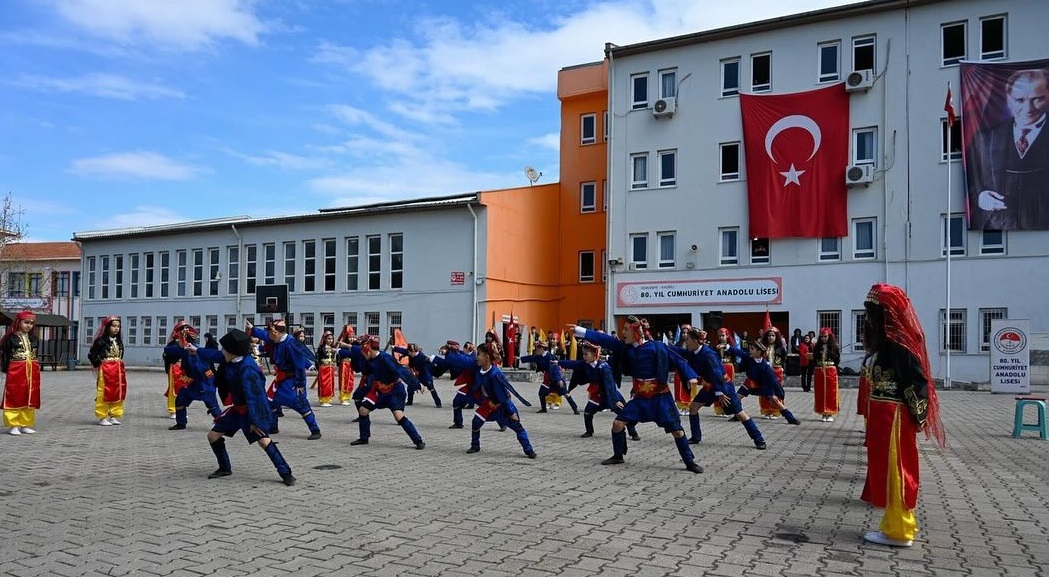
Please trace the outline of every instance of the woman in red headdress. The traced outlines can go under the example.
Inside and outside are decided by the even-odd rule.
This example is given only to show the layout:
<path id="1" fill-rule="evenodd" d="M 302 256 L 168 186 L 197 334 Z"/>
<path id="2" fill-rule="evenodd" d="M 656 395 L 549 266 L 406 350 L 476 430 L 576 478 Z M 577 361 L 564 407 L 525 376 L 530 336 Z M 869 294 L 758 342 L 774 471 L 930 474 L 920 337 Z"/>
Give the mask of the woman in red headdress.
<path id="1" fill-rule="evenodd" d="M 324 331 L 321 340 L 316 347 L 317 370 L 318 372 L 315 382 L 317 389 L 318 399 L 321 407 L 330 407 L 335 393 L 335 364 L 337 353 L 333 332 Z"/>
<path id="2" fill-rule="evenodd" d="M 7 375 L 2 400 L 4 426 L 9 428 L 9 433 L 15 435 L 35 433 L 35 411 L 40 408 L 40 366 L 37 355 L 38 341 L 31 333 L 35 325 L 35 314 L 27 310 L 17 314 L 0 343 L 0 369 Z"/>
<path id="3" fill-rule="evenodd" d="M 837 366 L 840 362 L 840 349 L 831 329 L 824 326 L 820 331 L 819 339 L 814 347 L 813 360 L 815 364 L 814 381 L 814 412 L 821 415 L 822 422 L 832 422 L 839 409 L 838 380 Z"/>
<path id="4" fill-rule="evenodd" d="M 88 355 L 88 359 L 96 370 L 96 388 L 95 415 L 101 426 L 121 425 L 120 419 L 124 414 L 124 403 L 127 391 L 126 370 L 123 360 L 124 348 L 121 336 L 121 322 L 118 316 L 110 316 L 101 323 Z"/>
<path id="5" fill-rule="evenodd" d="M 928 360 L 925 335 L 910 300 L 901 288 L 886 284 L 876 284 L 870 289 L 865 304 L 864 338 L 868 356 L 862 361 L 870 376 L 870 398 L 867 410 L 868 424 L 866 439 L 868 469 L 862 495 L 863 500 L 885 511 L 878 530 L 865 533 L 864 538 L 869 542 L 899 547 L 910 547 L 917 530 L 915 511 L 919 484 L 919 466 L 916 434 L 924 429 L 927 438 L 934 438 L 942 448 L 946 446 L 946 437 L 939 415 L 939 405 Z"/>
<path id="6" fill-rule="evenodd" d="M 338 380 L 339 400 L 341 405 L 345 406 L 349 406 L 353 393 L 355 376 L 350 357 L 341 355 L 340 354 L 338 366 Z M 346 324 L 336 340 L 340 347 L 344 343 L 348 345 L 355 339 L 355 331 L 352 325 Z"/>

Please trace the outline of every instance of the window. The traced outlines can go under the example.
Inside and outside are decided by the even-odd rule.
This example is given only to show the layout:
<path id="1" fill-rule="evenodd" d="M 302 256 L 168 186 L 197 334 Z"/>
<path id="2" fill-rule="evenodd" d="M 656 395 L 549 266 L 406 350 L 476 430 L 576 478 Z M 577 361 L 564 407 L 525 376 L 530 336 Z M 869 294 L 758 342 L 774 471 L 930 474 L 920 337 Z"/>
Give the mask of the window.
<path id="1" fill-rule="evenodd" d="M 860 165 L 868 164 L 876 166 L 876 128 L 868 127 L 853 130 L 853 164 Z"/>
<path id="2" fill-rule="evenodd" d="M 740 142 L 720 143 L 720 175 L 720 181 L 736 181 L 740 179 L 741 172 L 740 167 Z"/>
<path id="3" fill-rule="evenodd" d="M 204 257 L 203 249 L 193 249 L 193 296 L 203 296 Z"/>
<path id="4" fill-rule="evenodd" d="M 138 253 L 134 253 L 129 256 L 130 278 L 129 298 L 138 298 L 140 293 L 139 287 L 140 279 L 140 256 Z"/>
<path id="5" fill-rule="evenodd" d="M 676 150 L 658 151 L 659 167 L 659 186 L 672 186 L 676 185 Z"/>
<path id="6" fill-rule="evenodd" d="M 631 75 L 631 101 L 633 110 L 644 109 L 648 107 L 648 73 Z"/>
<path id="7" fill-rule="evenodd" d="M 838 261 L 841 257 L 841 239 L 836 237 L 825 237 L 819 239 L 819 261 Z"/>
<path id="8" fill-rule="evenodd" d="M 92 317 L 85 317 L 84 321 L 85 325 L 85 333 L 84 331 L 85 343 L 83 344 L 90 346 L 93 342 L 95 330 L 95 319 Z"/>
<path id="9" fill-rule="evenodd" d="M 101 292 L 101 297 L 103 300 L 109 298 L 110 284 L 110 256 L 103 256 L 101 259 L 101 281 L 102 285 Z"/>
<path id="10" fill-rule="evenodd" d="M 157 340 L 156 338 L 158 344 L 163 344 L 167 343 L 168 338 L 167 325 L 167 317 L 158 316 L 156 317 L 157 335 Z"/>
<path id="11" fill-rule="evenodd" d="M 940 352 L 948 351 L 966 353 L 966 309 L 962 308 L 958 309 L 951 308 L 950 313 L 949 321 L 945 309 L 939 309 L 939 319 L 941 339 L 940 346 Z"/>
<path id="12" fill-rule="evenodd" d="M 336 289 L 336 267 L 337 263 L 336 246 L 336 240 L 333 238 L 322 240 L 324 248 L 324 292 L 334 292 Z M 335 324 L 333 319 L 332 324 Z"/>
<path id="13" fill-rule="evenodd" d="M 863 339 L 865 320 L 865 310 L 853 310 L 852 312 L 854 332 L 854 336 L 852 348 L 854 352 L 861 352 L 865 351 Z"/>
<path id="14" fill-rule="evenodd" d="M 740 59 L 721 60 L 721 96 L 724 97 L 738 95 L 740 83 Z"/>
<path id="15" fill-rule="evenodd" d="M 355 329 L 359 328 L 358 325 L 358 317 L 357 313 L 353 312 L 348 312 L 344 314 L 344 325 L 348 324 Z"/>
<path id="16" fill-rule="evenodd" d="M 985 60 L 1005 58 L 1006 54 L 1006 16 L 1003 15 L 999 16 L 987 17 L 981 19 L 981 59 Z"/>
<path id="17" fill-rule="evenodd" d="M 991 328 L 991 320 L 1005 319 L 1009 316 L 1007 308 L 984 308 L 979 310 L 981 326 L 981 331 L 980 352 L 986 352 L 990 350 Z"/>
<path id="18" fill-rule="evenodd" d="M 8 275 L 8 279 L 7 296 L 11 298 L 24 298 L 26 295 L 26 288 L 27 282 L 26 273 L 22 272 L 10 272 Z"/>
<path id="19" fill-rule="evenodd" d="M 590 213 L 596 211 L 596 183 L 592 182 L 585 182 L 580 184 L 580 213 Z"/>
<path id="20" fill-rule="evenodd" d="M 602 249 L 601 255 L 602 277 L 602 282 L 607 282 L 607 273 L 609 265 L 608 266 L 607 251 Z"/>
<path id="21" fill-rule="evenodd" d="M 1001 230 L 982 230 L 981 239 L 980 254 L 988 255 L 993 254 L 1005 254 L 1006 250 L 1005 241 L 1005 232 Z"/>
<path id="22" fill-rule="evenodd" d="M 355 291 L 359 289 L 358 275 L 359 265 L 359 238 L 355 237 L 347 237 L 346 241 L 347 249 L 347 281 L 346 290 L 351 291 Z"/>
<path id="23" fill-rule="evenodd" d="M 141 317 L 142 339 L 142 343 L 144 346 L 148 346 L 152 345 L 153 338 L 152 325 L 152 317 L 148 316 Z"/>
<path id="24" fill-rule="evenodd" d="M 183 250 L 176 251 L 177 263 L 177 286 L 176 295 L 180 297 L 186 296 L 187 270 L 187 251 Z"/>
<path id="25" fill-rule="evenodd" d="M 312 343 L 312 337 L 314 334 L 314 313 L 303 313 L 299 321 L 299 325 L 303 327 L 305 333 L 306 343 Z M 309 345 L 312 349 L 312 345 Z"/>
<path id="26" fill-rule="evenodd" d="M 152 252 L 144 254 L 145 292 L 145 298 L 154 298 L 155 267 L 155 256 Z"/>
<path id="27" fill-rule="evenodd" d="M 32 273 L 28 275 L 28 296 L 35 297 L 39 297 L 44 295 L 43 291 L 44 285 L 43 273 Z"/>
<path id="28" fill-rule="evenodd" d="M 367 236 L 368 264 L 368 290 L 379 290 L 381 287 L 381 236 Z"/>
<path id="29" fill-rule="evenodd" d="M 162 251 L 160 254 L 160 297 L 165 298 L 169 297 L 170 271 L 170 253 L 166 251 Z"/>
<path id="30" fill-rule="evenodd" d="M 739 228 L 724 228 L 719 230 L 720 244 L 719 254 L 720 254 L 719 264 L 723 266 L 735 265 L 739 265 L 739 255 L 738 246 Z"/>
<path id="31" fill-rule="evenodd" d="M 289 292 L 296 292 L 296 244 L 293 240 L 289 242 L 284 242 L 283 248 L 284 256 L 284 282 L 288 287 Z"/>
<path id="32" fill-rule="evenodd" d="M 631 189 L 642 189 L 647 188 L 648 184 L 647 167 L 647 153 L 631 154 L 632 178 Z"/>
<path id="33" fill-rule="evenodd" d="M 868 70 L 874 71 L 876 68 L 876 40 L 875 36 L 867 36 L 861 37 L 853 38 L 853 71 Z"/>
<path id="34" fill-rule="evenodd" d="M 818 44 L 818 82 L 831 82 L 840 80 L 840 41 L 834 41 Z"/>
<path id="35" fill-rule="evenodd" d="M 125 318 L 122 328 L 126 334 L 126 343 L 129 345 L 137 345 L 138 335 L 138 317 L 130 316 Z"/>
<path id="36" fill-rule="evenodd" d="M 275 270 L 275 262 L 276 258 L 275 253 L 276 248 L 274 243 L 267 243 L 263 245 L 263 269 L 264 285 L 273 285 L 276 277 Z"/>
<path id="37" fill-rule="evenodd" d="M 201 317 L 198 315 L 190 315 L 188 323 L 195 327 L 199 330 L 201 327 Z"/>
<path id="38" fill-rule="evenodd" d="M 213 335 L 218 335 L 218 315 L 209 315 L 205 317 L 205 324 L 207 328 L 207 332 Z"/>
<path id="39" fill-rule="evenodd" d="M 672 69 L 668 70 L 659 71 L 660 86 L 659 87 L 659 94 L 660 98 L 672 98 L 676 97 L 677 80 L 676 79 L 676 69 Z"/>
<path id="40" fill-rule="evenodd" d="M 81 273 L 80 271 L 73 271 L 72 274 L 71 281 L 72 297 L 79 297 L 81 293 L 80 289 Z"/>
<path id="41" fill-rule="evenodd" d="M 402 329 L 402 312 L 387 312 L 388 330 L 389 336 L 392 336 L 395 329 Z"/>
<path id="42" fill-rule="evenodd" d="M 239 290 L 239 262 L 240 252 L 238 246 L 228 246 L 227 251 L 227 294 L 232 295 L 238 294 Z"/>
<path id="43" fill-rule="evenodd" d="M 602 180 L 603 194 L 602 199 L 603 209 L 604 213 L 608 211 L 609 191 L 607 178 Z"/>
<path id="44" fill-rule="evenodd" d="M 820 330 L 825 327 L 830 328 L 834 335 L 838 337 L 839 343 L 841 340 L 841 311 L 833 310 L 817 310 L 817 326 Z"/>
<path id="45" fill-rule="evenodd" d="M 53 272 L 52 283 L 52 295 L 56 297 L 68 297 L 70 294 L 70 281 L 71 275 L 69 271 Z"/>
<path id="46" fill-rule="evenodd" d="M 962 156 L 962 134 L 960 118 L 957 118 L 953 125 L 949 125 L 947 119 L 945 118 L 941 120 L 941 161 L 946 162 L 949 160 L 961 160 Z"/>
<path id="47" fill-rule="evenodd" d="M 659 232 L 657 234 L 659 253 L 658 268 L 675 268 L 676 253 L 675 242 L 676 232 Z"/>
<path id="48" fill-rule="evenodd" d="M 592 283 L 595 279 L 595 253 L 592 251 L 579 251 L 579 283 Z"/>
<path id="49" fill-rule="evenodd" d="M 389 235 L 390 249 L 390 289 L 399 289 L 403 288 L 403 270 L 404 266 L 403 255 L 404 250 L 403 245 L 403 233 L 395 233 Z"/>
<path id="50" fill-rule="evenodd" d="M 596 114 L 586 114 L 581 116 L 581 144 L 585 145 L 596 143 Z"/>
<path id="51" fill-rule="evenodd" d="M 115 255 L 114 260 L 115 293 L 115 299 L 123 299 L 124 272 L 124 259 L 123 255 Z"/>
<path id="52" fill-rule="evenodd" d="M 237 326 L 237 319 L 236 315 L 224 315 L 224 323 L 225 327 L 223 333 L 224 334 L 238 327 Z"/>
<path id="53" fill-rule="evenodd" d="M 753 238 L 751 241 L 751 264 L 770 264 L 770 242 L 768 238 Z"/>
<path id="54" fill-rule="evenodd" d="M 941 46 L 942 66 L 950 66 L 955 65 L 966 58 L 967 54 L 967 43 L 966 22 L 962 21 L 941 25 Z"/>
<path id="55" fill-rule="evenodd" d="M 209 287 L 208 296 L 218 296 L 219 292 L 219 286 L 221 277 L 220 266 L 220 249 L 216 247 L 208 248 L 208 263 Z"/>
<path id="56" fill-rule="evenodd" d="M 258 261 L 259 251 L 255 244 L 248 244 L 244 249 L 244 293 L 250 295 L 255 295 L 255 283 L 258 276 Z"/>
<path id="57" fill-rule="evenodd" d="M 379 334 L 379 312 L 365 312 L 366 334 L 378 336 Z"/>
<path id="58" fill-rule="evenodd" d="M 90 257 L 87 259 L 88 265 L 87 267 L 88 271 L 88 299 L 95 299 L 96 295 L 96 257 Z"/>
<path id="59" fill-rule="evenodd" d="M 876 219 L 868 218 L 866 219 L 853 219 L 853 231 L 854 245 L 853 258 L 857 260 L 866 259 L 876 259 L 876 247 L 875 243 L 876 235 L 875 229 Z"/>
<path id="60" fill-rule="evenodd" d="M 964 214 L 957 213 L 948 215 L 941 215 L 941 229 L 942 233 L 941 238 L 941 256 L 946 256 L 948 247 L 952 256 L 966 255 L 966 244 L 965 219 Z"/>
<path id="61" fill-rule="evenodd" d="M 316 240 L 304 240 L 303 245 L 304 277 L 303 292 L 315 292 L 317 281 L 317 262 Z"/>
<path id="62" fill-rule="evenodd" d="M 767 92 L 771 90 L 772 86 L 772 54 L 770 53 L 751 55 L 752 80 L 751 85 L 752 92 Z"/>
<path id="63" fill-rule="evenodd" d="M 607 141 L 609 136 L 609 116 L 608 111 L 604 111 L 603 116 L 603 133 L 604 141 Z"/>
<path id="64" fill-rule="evenodd" d="M 647 233 L 631 234 L 631 258 L 630 263 L 632 268 L 637 269 L 647 269 Z"/>
<path id="65" fill-rule="evenodd" d="M 335 324 L 335 314 L 330 312 L 322 312 L 320 314 L 322 326 L 322 331 L 332 333 L 337 337 L 338 335 L 335 331 L 334 322 Z"/>

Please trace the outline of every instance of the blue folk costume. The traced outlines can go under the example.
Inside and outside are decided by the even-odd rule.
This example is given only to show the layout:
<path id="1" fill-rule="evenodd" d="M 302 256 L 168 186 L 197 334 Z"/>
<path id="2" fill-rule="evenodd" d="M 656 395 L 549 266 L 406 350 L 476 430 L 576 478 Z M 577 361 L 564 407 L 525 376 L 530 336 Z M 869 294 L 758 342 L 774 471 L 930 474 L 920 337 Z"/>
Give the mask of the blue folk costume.
<path id="1" fill-rule="evenodd" d="M 525 454 L 530 458 L 536 458 L 536 454 L 531 444 L 526 431 L 520 421 L 520 414 L 510 395 L 520 397 L 497 365 L 493 363 L 487 370 L 483 370 L 470 355 L 455 355 L 445 360 L 458 371 L 473 373 L 471 392 L 479 401 L 472 422 L 470 453 L 480 452 L 480 432 L 485 422 L 494 421 L 502 428 L 509 428 L 515 432 Z M 475 363 L 470 367 L 469 362 Z"/>
<path id="2" fill-rule="evenodd" d="M 227 351 L 238 356 L 227 362 L 221 351 L 208 348 L 198 348 L 195 355 L 201 362 L 220 366 L 215 376 L 224 391 L 228 391 L 232 404 L 216 420 L 211 432 L 221 434 L 210 444 L 218 463 L 218 468 L 209 478 L 223 477 L 232 474 L 231 462 L 225 446 L 225 437 L 232 437 L 241 430 L 249 444 L 259 442 L 286 485 L 293 485 L 296 481 L 289 466 L 277 448 L 277 443 L 269 440 L 267 433 L 276 423 L 266 391 L 265 376 L 260 368 L 250 355 L 250 339 L 243 331 L 235 330 L 223 337 L 220 342 Z"/>
<path id="3" fill-rule="evenodd" d="M 336 355 L 337 363 L 341 362 L 342 359 L 349 359 L 354 372 L 361 375 L 351 396 L 355 406 L 359 410 L 362 404 L 362 400 L 367 393 L 371 383 L 371 378 L 372 366 L 370 362 L 363 354 L 361 347 L 358 345 L 352 345 L 347 348 L 340 347 Z M 352 422 L 359 422 L 359 417 L 353 420 Z"/>
<path id="4" fill-rule="evenodd" d="M 307 397 L 307 370 L 316 362 L 312 352 L 302 342 L 283 331 L 281 341 L 274 342 L 270 340 L 267 330 L 254 326 L 250 334 L 264 342 L 272 363 L 276 371 L 275 379 L 267 391 L 273 411 L 279 416 L 282 407 L 287 407 L 299 413 L 312 433 L 307 439 L 314 440 L 321 437 L 320 429 Z M 279 432 L 276 419 L 271 433 Z M 284 321 L 273 321 L 278 324 Z"/>
<path id="5" fill-rule="evenodd" d="M 413 352 L 407 348 L 395 346 L 392 353 L 408 357 L 408 366 L 417 382 L 413 386 L 409 386 L 406 405 L 411 406 L 413 403 L 415 393 L 425 387 L 430 393 L 437 408 L 441 408 L 442 404 L 441 400 L 435 388 L 431 369 L 432 365 L 430 359 L 419 349 Z"/>
<path id="6" fill-rule="evenodd" d="M 595 414 L 606 410 L 610 410 L 618 415 L 622 409 L 616 407 L 616 403 L 622 403 L 625 407 L 626 401 L 619 391 L 614 378 L 613 370 L 607 362 L 599 360 L 593 363 L 588 363 L 584 361 L 564 360 L 559 362 L 562 367 L 573 371 L 570 383 L 570 390 L 578 386 L 587 385 L 588 402 L 583 411 L 585 433 L 581 437 L 585 438 L 592 437 L 594 433 L 593 420 Z M 636 440 L 640 439 L 636 431 L 635 423 L 626 423 L 627 433 Z"/>
<path id="7" fill-rule="evenodd" d="M 410 379 L 414 378 L 408 369 L 398 364 L 389 353 L 378 350 L 376 356 L 368 360 L 371 366 L 371 379 L 366 392 L 361 402 L 361 410 L 369 412 L 379 409 L 389 409 L 394 415 L 397 422 L 420 451 L 426 446 L 423 440 L 412 422 L 403 414 L 407 396 L 406 378 Z M 371 434 L 370 414 L 360 414 L 358 421 L 360 437 L 350 445 L 368 445 Z M 378 341 L 374 340 L 362 347 L 366 356 L 371 348 L 377 351 Z M 401 413 L 400 419 L 396 417 L 397 412 Z"/>
<path id="8" fill-rule="evenodd" d="M 668 384 L 668 376 L 672 363 L 684 382 L 694 380 L 697 376 L 683 359 L 671 353 L 667 345 L 659 341 L 647 340 L 630 345 L 619 339 L 602 332 L 576 327 L 576 336 L 610 350 L 622 364 L 622 373 L 633 377 L 631 398 L 614 420 L 625 424 L 635 422 L 653 422 L 671 434 L 680 432 L 681 437 L 674 435 L 675 444 L 688 471 L 699 473 L 703 470 L 695 461 L 695 457 L 684 434 L 675 400 Z M 617 432 L 612 430 L 613 456 L 602 464 L 621 464 L 626 451 L 626 431 Z M 632 323 L 637 334 L 643 331 L 640 320 Z"/>
<path id="9" fill-rule="evenodd" d="M 520 358 L 522 363 L 535 363 L 537 372 L 542 372 L 544 376 L 542 384 L 539 389 L 540 408 L 539 413 L 546 413 L 546 397 L 550 394 L 556 394 L 565 398 L 575 414 L 579 414 L 578 406 L 569 395 L 569 389 L 565 383 L 559 360 L 548 351 L 541 355 L 527 355 Z"/>
<path id="10" fill-rule="evenodd" d="M 477 363 L 474 355 L 461 352 L 456 341 L 447 341 L 448 349 L 444 357 L 435 356 L 431 361 L 434 376 L 439 377 L 448 371 L 450 378 L 454 381 L 453 385 L 457 391 L 452 401 L 453 413 L 453 424 L 448 428 L 455 429 L 464 428 L 462 410 L 474 407 L 483 399 L 483 395 L 474 383 L 474 368 Z"/>
<path id="11" fill-rule="evenodd" d="M 175 416 L 176 424 L 168 428 L 172 430 L 181 430 L 186 428 L 187 422 L 187 408 L 194 401 L 202 401 L 213 418 L 218 418 L 221 413 L 217 397 L 214 368 L 212 364 L 201 359 L 198 355 L 192 354 L 176 341 L 168 344 L 163 351 L 165 361 L 180 362 L 182 371 L 182 378 L 188 382 L 177 393 L 175 401 L 176 411 Z"/>
<path id="12" fill-rule="evenodd" d="M 720 354 L 708 345 L 704 344 L 694 352 L 682 347 L 672 347 L 672 353 L 683 358 L 702 380 L 702 386 L 691 402 L 689 418 L 690 426 L 690 444 L 699 444 L 702 439 L 701 425 L 698 410 L 700 406 L 721 406 L 725 414 L 736 415 L 743 412 L 741 402 L 737 393 L 725 376 Z M 742 424 L 758 449 L 764 449 L 766 445 L 761 433 L 753 419 L 748 418 Z M 725 398 L 729 399 L 729 405 L 722 404 Z"/>
<path id="13" fill-rule="evenodd" d="M 740 368 L 756 386 L 754 390 L 759 396 L 776 399 L 782 398 L 784 394 L 783 388 L 772 367 L 766 359 L 754 359 L 748 352 L 736 347 L 729 347 L 728 353 L 740 359 Z M 800 425 L 800 421 L 785 407 L 780 410 L 784 418 L 791 424 Z M 745 397 L 752 393 L 746 386 L 741 386 L 737 392 L 740 397 Z"/>

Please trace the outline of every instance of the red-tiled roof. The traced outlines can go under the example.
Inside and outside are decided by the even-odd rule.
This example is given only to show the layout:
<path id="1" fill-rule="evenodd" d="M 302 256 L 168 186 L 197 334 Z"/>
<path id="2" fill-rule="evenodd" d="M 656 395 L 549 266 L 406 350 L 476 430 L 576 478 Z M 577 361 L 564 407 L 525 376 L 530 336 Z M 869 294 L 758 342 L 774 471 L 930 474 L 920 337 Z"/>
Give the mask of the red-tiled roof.
<path id="1" fill-rule="evenodd" d="M 53 260 L 79 260 L 81 256 L 81 251 L 78 243 L 66 241 L 61 242 L 15 243 L 6 244 L 0 254 L 0 261 L 30 261 Z"/>

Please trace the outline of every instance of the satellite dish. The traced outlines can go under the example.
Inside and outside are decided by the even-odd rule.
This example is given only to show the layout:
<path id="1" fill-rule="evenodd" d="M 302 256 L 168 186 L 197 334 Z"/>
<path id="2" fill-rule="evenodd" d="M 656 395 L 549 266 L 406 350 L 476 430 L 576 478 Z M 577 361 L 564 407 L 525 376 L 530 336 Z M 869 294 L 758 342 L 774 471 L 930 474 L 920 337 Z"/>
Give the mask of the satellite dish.
<path id="1" fill-rule="evenodd" d="M 530 166 L 525 166 L 524 172 L 526 176 L 530 182 L 530 184 L 535 184 L 542 175 L 542 173 L 536 171 L 536 169 Z"/>

